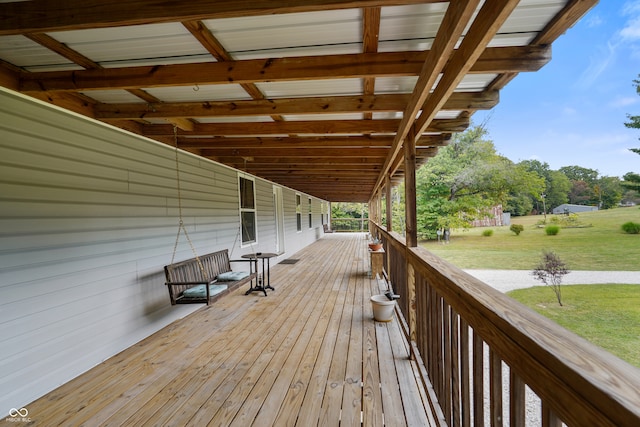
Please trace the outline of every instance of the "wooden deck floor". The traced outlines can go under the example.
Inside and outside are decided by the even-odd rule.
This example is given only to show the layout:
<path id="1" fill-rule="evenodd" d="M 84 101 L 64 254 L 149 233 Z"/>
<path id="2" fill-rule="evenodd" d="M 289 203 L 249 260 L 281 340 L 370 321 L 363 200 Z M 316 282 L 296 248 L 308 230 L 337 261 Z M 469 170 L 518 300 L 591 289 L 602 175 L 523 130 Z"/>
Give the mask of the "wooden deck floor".
<path id="1" fill-rule="evenodd" d="M 245 297 L 243 288 L 169 326 L 29 405 L 29 412 L 37 416 L 36 422 L 48 425 L 209 426 L 316 426 L 426 426 L 431 424 L 431 415 L 426 411 L 424 394 L 414 376 L 414 369 L 397 319 L 385 324 L 373 321 L 369 295 L 379 292 L 379 281 L 368 279 L 369 261 L 364 234 L 330 234 L 292 257 L 300 260 L 292 265 L 279 264 L 271 268 L 271 282 L 275 289 L 266 297 L 258 293 Z"/>

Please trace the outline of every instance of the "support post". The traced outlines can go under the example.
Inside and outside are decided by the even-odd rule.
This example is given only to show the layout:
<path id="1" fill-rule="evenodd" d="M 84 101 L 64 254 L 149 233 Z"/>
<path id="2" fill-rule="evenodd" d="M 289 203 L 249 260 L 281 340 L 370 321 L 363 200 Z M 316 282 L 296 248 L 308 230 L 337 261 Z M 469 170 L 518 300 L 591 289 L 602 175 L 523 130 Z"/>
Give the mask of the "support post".
<path id="1" fill-rule="evenodd" d="M 416 180 L 416 147 L 413 127 L 404 142 L 405 185 L 405 205 L 406 227 L 406 240 L 407 252 L 405 255 L 406 263 L 407 278 L 409 326 L 409 334 L 411 342 L 416 342 L 416 327 L 417 323 L 416 302 L 416 284 L 415 271 L 412 265 L 408 262 L 409 258 L 409 249 L 417 246 L 417 223 Z M 409 357 L 414 358 L 413 353 Z"/>
<path id="2" fill-rule="evenodd" d="M 386 228 L 389 233 L 393 230 L 392 213 L 391 184 L 391 178 L 389 174 L 385 178 L 386 206 Z"/>
<path id="3" fill-rule="evenodd" d="M 412 130 L 404 142 L 405 185 L 405 206 L 406 228 L 406 244 L 408 248 L 417 247 L 417 229 L 416 198 L 416 151 L 415 138 Z"/>

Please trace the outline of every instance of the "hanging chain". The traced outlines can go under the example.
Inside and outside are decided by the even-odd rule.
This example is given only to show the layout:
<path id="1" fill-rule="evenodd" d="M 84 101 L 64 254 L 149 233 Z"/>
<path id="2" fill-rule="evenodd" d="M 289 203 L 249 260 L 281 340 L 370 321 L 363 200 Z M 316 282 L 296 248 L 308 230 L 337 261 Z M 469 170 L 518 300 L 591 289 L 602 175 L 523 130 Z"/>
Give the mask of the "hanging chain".
<path id="1" fill-rule="evenodd" d="M 203 278 L 206 278 L 206 273 L 203 265 L 198 255 L 194 245 L 189 236 L 183 220 L 182 201 L 182 197 L 179 162 L 179 156 L 177 132 L 177 127 L 175 124 L 173 128 L 174 132 L 175 164 L 178 199 L 179 223 L 178 231 L 176 237 L 171 263 L 173 265 L 177 249 L 181 230 L 183 231 L 190 247 L 193 253 L 199 268 L 201 271 Z"/>

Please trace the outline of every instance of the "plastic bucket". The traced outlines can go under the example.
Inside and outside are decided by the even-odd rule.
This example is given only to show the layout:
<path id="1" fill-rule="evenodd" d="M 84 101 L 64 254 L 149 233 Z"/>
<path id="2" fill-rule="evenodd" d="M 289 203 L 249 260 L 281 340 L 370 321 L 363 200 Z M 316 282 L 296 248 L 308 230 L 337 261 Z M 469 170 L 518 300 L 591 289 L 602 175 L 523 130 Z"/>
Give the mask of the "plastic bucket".
<path id="1" fill-rule="evenodd" d="M 395 300 L 390 300 L 384 295 L 375 295 L 370 298 L 372 303 L 373 313 L 375 320 L 381 322 L 388 322 L 392 320 L 395 306 Z"/>

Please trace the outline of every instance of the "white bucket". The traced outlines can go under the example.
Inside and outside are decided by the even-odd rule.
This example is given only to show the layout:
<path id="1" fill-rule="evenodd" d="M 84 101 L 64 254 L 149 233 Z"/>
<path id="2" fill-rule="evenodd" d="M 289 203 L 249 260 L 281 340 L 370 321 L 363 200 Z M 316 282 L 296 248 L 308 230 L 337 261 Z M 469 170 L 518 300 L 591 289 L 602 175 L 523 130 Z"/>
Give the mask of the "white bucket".
<path id="1" fill-rule="evenodd" d="M 390 300 L 384 295 L 375 295 L 370 298 L 372 303 L 373 313 L 375 320 L 381 322 L 388 322 L 392 320 L 395 306 L 395 300 Z"/>

